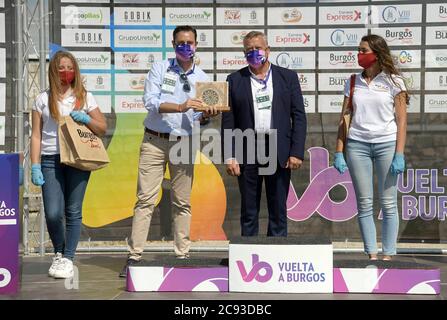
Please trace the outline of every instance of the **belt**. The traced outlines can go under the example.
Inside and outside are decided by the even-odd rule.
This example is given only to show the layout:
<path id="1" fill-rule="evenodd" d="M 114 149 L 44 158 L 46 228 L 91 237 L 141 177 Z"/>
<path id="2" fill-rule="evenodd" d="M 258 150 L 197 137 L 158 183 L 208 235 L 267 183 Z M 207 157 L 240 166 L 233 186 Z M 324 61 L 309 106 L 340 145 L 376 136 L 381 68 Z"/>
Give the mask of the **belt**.
<path id="1" fill-rule="evenodd" d="M 169 139 L 170 135 L 170 133 L 163 133 L 157 132 L 147 128 L 145 128 L 145 132 L 149 133 L 150 134 L 154 135 L 161 138 L 168 139 Z M 177 140 L 180 140 L 181 138 L 181 136 L 176 136 Z"/>

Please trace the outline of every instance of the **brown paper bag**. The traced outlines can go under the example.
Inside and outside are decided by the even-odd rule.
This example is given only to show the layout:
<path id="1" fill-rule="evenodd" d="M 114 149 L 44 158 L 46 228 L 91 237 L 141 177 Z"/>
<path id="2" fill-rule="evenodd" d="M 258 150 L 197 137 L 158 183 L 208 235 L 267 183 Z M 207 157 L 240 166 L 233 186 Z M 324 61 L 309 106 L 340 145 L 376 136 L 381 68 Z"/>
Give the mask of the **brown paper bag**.
<path id="1" fill-rule="evenodd" d="M 94 134 L 87 126 L 75 122 L 69 115 L 60 120 L 58 129 L 61 163 L 86 171 L 92 171 L 100 169 L 106 166 L 110 161 L 106 150 L 101 139 Z"/>

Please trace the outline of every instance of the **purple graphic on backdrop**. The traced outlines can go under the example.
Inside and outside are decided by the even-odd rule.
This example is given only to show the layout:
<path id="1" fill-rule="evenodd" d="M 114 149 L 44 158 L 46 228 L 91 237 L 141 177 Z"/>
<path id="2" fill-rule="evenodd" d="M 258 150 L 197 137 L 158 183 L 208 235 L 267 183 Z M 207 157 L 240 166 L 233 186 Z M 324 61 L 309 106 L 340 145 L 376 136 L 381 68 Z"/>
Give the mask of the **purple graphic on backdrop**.
<path id="1" fill-rule="evenodd" d="M 19 242 L 19 226 L 18 222 L 19 212 L 18 208 L 19 174 L 19 154 L 0 154 L 0 241 L 1 245 L 0 256 L 0 294 L 13 294 L 17 292 L 19 280 L 18 256 Z"/>
<path id="2" fill-rule="evenodd" d="M 439 176 L 447 176 L 447 169 L 409 169 L 398 177 L 398 189 L 400 193 L 407 194 L 411 192 L 416 193 L 416 195 L 402 195 L 402 220 L 412 220 L 418 217 L 425 221 L 430 221 L 436 219 L 440 221 L 445 221 L 447 214 L 447 197 L 445 194 L 445 187 L 439 185 Z"/>
<path id="3" fill-rule="evenodd" d="M 329 153 L 325 148 L 319 147 L 314 147 L 307 150 L 310 154 L 310 182 L 300 199 L 297 195 L 291 183 L 287 201 L 288 218 L 295 221 L 302 221 L 308 219 L 316 212 L 326 219 L 332 221 L 345 221 L 351 219 L 357 214 L 357 210 L 355 194 L 350 175 L 348 169 L 344 174 L 340 174 L 335 168 L 329 166 Z M 344 201 L 340 202 L 334 202 L 329 196 L 329 191 L 337 185 L 343 186 L 346 190 L 346 197 Z"/>
<path id="4" fill-rule="evenodd" d="M 250 282 L 256 279 L 256 281 L 263 283 L 268 281 L 272 278 L 273 272 L 271 265 L 266 262 L 260 262 L 258 254 L 252 254 L 252 267 L 249 273 L 244 265 L 243 261 L 239 260 L 236 261 L 238 267 L 241 275 L 244 282 Z M 261 275 L 261 270 L 264 270 L 265 275 Z"/>
<path id="5" fill-rule="evenodd" d="M 329 165 L 329 153 L 325 148 L 319 147 L 308 148 L 310 156 L 310 183 L 300 198 L 299 198 L 291 182 L 287 202 L 288 218 L 295 221 L 303 221 L 308 219 L 316 212 L 325 219 L 336 222 L 346 221 L 355 217 L 358 214 L 355 193 L 348 169 L 344 174 L 340 174 L 335 168 Z M 445 187 L 439 184 L 439 177 L 447 177 L 447 169 L 414 169 L 410 168 L 398 176 L 397 190 L 402 194 L 401 207 L 401 214 L 402 220 L 411 220 L 419 218 L 425 221 L 431 221 L 435 219 L 445 222 L 447 215 L 447 197 L 445 193 Z M 329 195 L 330 190 L 338 185 L 344 187 L 346 191 L 346 198 L 341 202 L 334 202 Z M 382 220 L 382 214 L 380 210 L 377 217 Z"/>

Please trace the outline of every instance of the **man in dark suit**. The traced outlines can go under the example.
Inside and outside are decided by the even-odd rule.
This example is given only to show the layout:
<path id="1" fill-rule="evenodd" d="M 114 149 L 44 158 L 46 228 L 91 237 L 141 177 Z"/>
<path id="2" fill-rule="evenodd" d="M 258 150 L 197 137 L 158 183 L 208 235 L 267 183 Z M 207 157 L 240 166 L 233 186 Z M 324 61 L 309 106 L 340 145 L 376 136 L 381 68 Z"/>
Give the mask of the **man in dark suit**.
<path id="1" fill-rule="evenodd" d="M 262 182 L 265 181 L 269 218 L 267 236 L 287 236 L 287 211 L 286 204 L 292 170 L 299 169 L 304 158 L 304 150 L 307 124 L 302 94 L 296 72 L 271 64 L 268 60 L 270 50 L 266 37 L 262 32 L 252 31 L 244 37 L 244 53 L 249 66 L 241 69 L 229 75 L 227 79 L 229 83 L 229 99 L 231 111 L 223 113 L 222 122 L 223 152 L 228 174 L 232 176 L 237 176 L 241 195 L 241 236 L 257 236 L 259 231 L 258 222 L 262 189 Z M 242 153 L 238 150 L 235 135 L 229 137 L 228 133 L 235 130 L 240 129 L 243 133 L 253 131 L 255 136 L 255 143 L 244 140 L 242 144 Z M 261 173 L 265 163 L 260 161 L 259 152 L 260 147 L 266 150 L 269 159 L 274 161 L 275 169 L 269 174 Z"/>

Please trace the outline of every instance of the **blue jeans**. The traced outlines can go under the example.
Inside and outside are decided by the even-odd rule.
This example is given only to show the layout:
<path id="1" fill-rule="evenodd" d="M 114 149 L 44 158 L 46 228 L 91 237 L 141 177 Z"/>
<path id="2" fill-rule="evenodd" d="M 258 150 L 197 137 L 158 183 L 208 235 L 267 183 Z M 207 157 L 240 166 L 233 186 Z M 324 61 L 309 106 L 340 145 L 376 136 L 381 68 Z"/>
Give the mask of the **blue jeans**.
<path id="1" fill-rule="evenodd" d="M 346 160 L 353 183 L 356 194 L 358 213 L 358 220 L 366 254 L 374 254 L 378 253 L 376 235 L 376 231 L 373 214 L 373 166 L 378 179 L 378 189 L 380 206 L 382 210 L 383 217 L 382 222 L 382 252 L 386 255 L 395 255 L 399 224 L 399 219 L 397 209 L 397 175 L 390 174 L 390 167 L 394 156 L 396 143 L 395 141 L 380 143 L 369 143 L 348 139 L 346 153 Z"/>
<path id="2" fill-rule="evenodd" d="M 73 260 L 80 236 L 82 221 L 82 204 L 88 181 L 90 176 L 90 172 L 79 170 L 75 168 L 61 164 L 59 155 L 41 155 L 41 167 L 45 182 L 42 187 L 43 198 L 47 227 L 51 241 L 52 241 L 55 253 L 60 252 L 65 257 Z"/>

